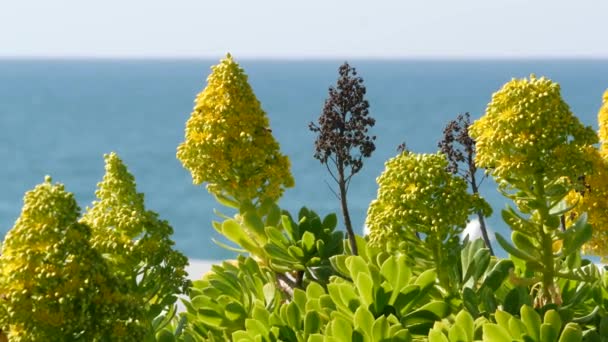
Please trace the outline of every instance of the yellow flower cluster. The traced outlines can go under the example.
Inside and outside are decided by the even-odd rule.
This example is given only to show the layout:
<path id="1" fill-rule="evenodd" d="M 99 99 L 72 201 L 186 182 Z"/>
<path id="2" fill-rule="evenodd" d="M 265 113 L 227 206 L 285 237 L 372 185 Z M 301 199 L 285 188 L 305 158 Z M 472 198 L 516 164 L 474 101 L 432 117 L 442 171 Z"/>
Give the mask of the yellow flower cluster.
<path id="1" fill-rule="evenodd" d="M 153 304 L 177 293 L 185 292 L 189 284 L 185 270 L 187 258 L 173 248 L 174 243 L 170 237 L 173 232 L 172 227 L 165 221 L 159 219 L 156 213 L 146 210 L 144 204 L 144 195 L 137 192 L 134 178 L 122 161 L 114 152 L 104 156 L 105 162 L 105 174 L 96 191 L 97 200 L 86 212 L 81 220 L 92 228 L 92 243 L 94 248 L 107 257 L 113 273 L 123 278 L 131 287 L 130 292 L 137 293 L 142 308 L 149 304 Z"/>
<path id="2" fill-rule="evenodd" d="M 72 194 L 65 191 L 62 184 L 52 184 L 48 176 L 45 181 L 33 190 L 26 193 L 22 211 L 14 226 L 6 235 L 0 260 L 0 291 L 8 314 L 0 318 L 0 327 L 9 333 L 10 341 L 37 341 L 78 340 L 94 341 L 121 327 L 129 332 L 124 340 L 137 341 L 143 339 L 143 331 L 134 324 L 141 318 L 139 310 L 131 297 L 121 292 L 122 284 L 112 276 L 103 258 L 89 243 L 91 232 L 87 224 L 78 223 L 79 209 Z"/>
<path id="3" fill-rule="evenodd" d="M 384 163 L 386 168 L 377 180 L 379 186 L 377 197 L 371 204 L 368 210 L 366 224 L 370 232 L 369 236 L 371 245 L 384 246 L 396 241 L 404 241 L 408 235 L 417 232 L 423 233 L 437 241 L 441 242 L 460 233 L 465 227 L 471 214 L 481 209 L 486 215 L 490 215 L 491 210 L 488 204 L 478 196 L 469 194 L 465 180 L 452 174 L 446 170 L 448 163 L 444 154 L 440 153 L 432 154 L 416 154 L 406 151 Z"/>
<path id="4" fill-rule="evenodd" d="M 608 159 L 608 90 L 606 90 L 603 96 L 603 102 L 598 114 L 599 128 L 599 137 L 601 142 L 601 146 L 600 150 L 603 157 Z"/>
<path id="5" fill-rule="evenodd" d="M 608 255 L 608 160 L 601 157 L 597 149 L 590 147 L 588 153 L 593 156 L 593 172 L 585 177 L 585 188 L 583 192 L 571 191 L 566 198 L 567 203 L 571 205 L 578 204 L 574 210 L 568 216 L 568 221 L 573 222 L 581 214 L 586 212 L 588 216 L 588 223 L 592 225 L 593 229 L 593 233 L 592 238 L 582 247 L 585 253 L 596 255 L 606 259 Z"/>
<path id="6" fill-rule="evenodd" d="M 604 93 L 602 106 L 598 112 L 599 130 L 599 135 L 601 143 L 599 151 L 593 147 L 586 148 L 588 155 L 591 156 L 593 163 L 592 171 L 587 174 L 584 179 L 585 186 L 583 191 L 572 191 L 568 194 L 567 201 L 570 205 L 578 204 L 568 217 L 568 221 L 574 221 L 580 215 L 585 212 L 588 214 L 588 221 L 593 227 L 593 237 L 582 247 L 585 253 L 591 254 L 602 257 L 604 262 L 608 259 L 608 151 L 608 90 Z"/>
<path id="7" fill-rule="evenodd" d="M 229 55 L 213 68 L 207 80 L 207 87 L 196 97 L 194 109 L 186 125 L 185 140 L 178 148 L 177 157 L 191 173 L 195 184 L 208 183 L 207 188 L 212 194 L 232 197 L 238 201 L 258 199 L 262 201 L 266 199 L 275 200 L 281 196 L 285 188 L 294 186 L 294 181 L 290 172 L 289 159 L 280 153 L 279 146 L 270 132 L 268 119 L 253 91 L 242 68 Z"/>
<path id="8" fill-rule="evenodd" d="M 506 84 L 498 91 L 494 93 L 483 117 L 471 125 L 469 132 L 476 141 L 477 153 L 475 162 L 478 166 L 488 169 L 498 180 L 513 179 L 520 179 L 542 174 L 550 180 L 566 177 L 571 180 L 575 179 L 590 167 L 590 161 L 585 157 L 584 148 L 597 142 L 597 136 L 591 127 L 584 127 L 573 114 L 561 97 L 559 85 L 545 78 L 537 78 L 533 75 L 528 79 L 514 79 Z"/>

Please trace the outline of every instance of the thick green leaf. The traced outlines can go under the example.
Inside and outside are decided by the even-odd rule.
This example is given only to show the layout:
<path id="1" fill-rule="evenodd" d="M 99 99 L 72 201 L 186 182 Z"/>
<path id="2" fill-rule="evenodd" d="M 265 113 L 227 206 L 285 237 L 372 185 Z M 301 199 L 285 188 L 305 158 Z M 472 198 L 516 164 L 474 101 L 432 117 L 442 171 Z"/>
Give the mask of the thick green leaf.
<path id="1" fill-rule="evenodd" d="M 429 331 L 428 341 L 431 342 L 450 342 L 450 340 L 444 335 L 440 329 L 433 329 Z"/>
<path id="2" fill-rule="evenodd" d="M 472 316 L 465 310 L 461 310 L 455 317 L 455 325 L 456 325 L 462 328 L 466 335 L 466 341 L 473 341 L 474 337 L 474 321 Z"/>
<path id="3" fill-rule="evenodd" d="M 239 202 L 226 196 L 219 194 L 214 194 L 216 201 L 225 206 L 232 208 L 239 208 L 240 206 Z"/>
<path id="4" fill-rule="evenodd" d="M 536 261 L 539 259 L 521 250 L 514 246 L 498 233 L 494 233 L 497 241 L 502 248 L 508 253 L 516 257 L 525 261 Z"/>
<path id="5" fill-rule="evenodd" d="M 304 321 L 304 331 L 305 337 L 306 337 L 314 333 L 319 332 L 319 331 L 321 327 L 321 319 L 319 314 L 315 311 L 308 311 L 306 314 Z"/>
<path id="6" fill-rule="evenodd" d="M 512 289 L 507 293 L 503 305 L 504 310 L 509 313 L 512 314 L 518 314 L 520 311 L 521 305 L 524 303 L 520 303 L 519 298 L 520 300 L 520 289 L 521 288 L 517 287 Z"/>
<path id="7" fill-rule="evenodd" d="M 372 325 L 374 321 L 374 317 L 368 309 L 361 305 L 355 312 L 354 317 L 354 325 L 355 329 L 371 337 L 372 333 Z"/>
<path id="8" fill-rule="evenodd" d="M 461 341 L 463 342 L 472 341 L 472 339 L 469 339 L 468 336 L 469 334 L 472 335 L 473 329 L 468 335 L 465 331 L 464 328 L 456 324 L 449 328 L 448 333 L 448 334 L 450 341 Z"/>
<path id="9" fill-rule="evenodd" d="M 512 340 L 508 331 L 500 326 L 492 323 L 488 323 L 483 325 L 483 342 L 511 342 Z"/>
<path id="10" fill-rule="evenodd" d="M 357 279 L 358 273 L 363 273 L 371 276 L 370 270 L 366 261 L 360 256 L 349 256 L 346 260 L 346 265 L 348 268 L 350 273 L 351 279 Z"/>
<path id="11" fill-rule="evenodd" d="M 533 242 L 530 238 L 521 232 L 517 231 L 512 231 L 511 238 L 515 246 L 516 247 L 535 258 L 540 258 L 539 247 L 535 246 Z"/>
<path id="12" fill-rule="evenodd" d="M 314 298 L 318 298 L 323 295 L 326 294 L 325 291 L 321 285 L 316 282 L 311 282 L 306 288 L 306 292 L 307 296 L 309 299 Z"/>
<path id="13" fill-rule="evenodd" d="M 346 261 L 348 257 L 347 255 L 335 255 L 337 256 L 330 257 L 330 262 L 332 266 L 337 272 L 346 277 L 350 277 L 350 274 L 349 269 L 346 264 Z"/>
<path id="14" fill-rule="evenodd" d="M 374 302 L 374 285 L 371 277 L 367 274 L 360 272 L 357 277 L 355 283 L 359 293 L 360 297 L 365 305 L 368 306 Z"/>
<path id="15" fill-rule="evenodd" d="M 247 316 L 247 313 L 241 304 L 236 302 L 231 302 L 225 306 L 225 309 L 224 314 L 227 319 L 233 322 L 235 322 Z"/>
<path id="16" fill-rule="evenodd" d="M 579 325 L 575 323 L 567 323 L 562 333 L 559 342 L 575 342 L 582 341 L 582 331 Z"/>
<path id="17" fill-rule="evenodd" d="M 331 325 L 331 335 L 335 338 L 340 341 L 349 341 L 352 339 L 353 329 L 350 322 L 340 317 L 337 317 L 332 320 Z"/>
<path id="18" fill-rule="evenodd" d="M 336 228 L 337 224 L 337 216 L 335 213 L 331 213 L 324 218 L 323 223 L 323 227 L 328 229 L 333 230 Z"/>
<path id="19" fill-rule="evenodd" d="M 248 332 L 254 335 L 267 336 L 269 332 L 268 328 L 261 322 L 255 319 L 246 319 L 245 324 L 245 326 Z"/>
<path id="20" fill-rule="evenodd" d="M 559 330 L 558 330 L 551 324 L 547 323 L 543 323 L 541 324 L 540 333 L 540 341 L 545 342 L 556 342 L 559 335 Z"/>
<path id="21" fill-rule="evenodd" d="M 495 291 L 499 288 L 509 275 L 510 270 L 514 268 L 514 265 L 512 261 L 507 259 L 502 259 L 496 263 L 496 264 L 483 281 L 482 286 L 486 286 Z"/>
<path id="22" fill-rule="evenodd" d="M 405 265 L 406 259 L 404 255 L 400 255 L 399 257 L 392 256 L 386 259 L 382 264 L 380 271 L 381 274 L 391 286 L 393 290 L 390 298 L 389 303 L 393 304 L 399 292 L 399 291 L 407 285 L 411 276 L 411 270 Z"/>
<path id="23" fill-rule="evenodd" d="M 578 219 L 573 226 L 566 230 L 563 234 L 563 247 L 564 255 L 568 255 L 572 253 L 579 252 L 582 245 L 588 241 L 592 237 L 593 229 L 591 225 L 587 223 L 586 213 L 584 213 Z"/>
<path id="24" fill-rule="evenodd" d="M 562 321 L 561 317 L 557 311 L 552 309 L 547 311 L 546 310 L 544 317 L 544 322 L 547 323 L 551 324 L 558 332 L 561 331 L 562 325 Z"/>
<path id="25" fill-rule="evenodd" d="M 313 252 L 315 248 L 315 237 L 313 233 L 306 231 L 302 236 L 302 247 L 305 253 L 309 254 Z"/>
<path id="26" fill-rule="evenodd" d="M 274 302 L 276 293 L 276 289 L 275 285 L 272 282 L 264 284 L 263 289 L 263 293 L 265 301 L 265 305 L 268 307 L 269 306 Z"/>
<path id="27" fill-rule="evenodd" d="M 292 301 L 296 303 L 301 312 L 305 312 L 306 310 L 305 308 L 307 300 L 306 292 L 302 289 L 296 288 L 293 293 Z"/>
<path id="28" fill-rule="evenodd" d="M 507 330 L 509 329 L 509 321 L 513 316 L 510 314 L 506 312 L 501 310 L 497 310 L 495 313 L 495 319 L 498 325 Z"/>
<path id="29" fill-rule="evenodd" d="M 280 247 L 280 248 L 287 249 L 287 247 L 291 245 L 291 241 L 277 228 L 272 226 L 268 226 L 264 228 L 265 233 L 268 237 L 270 241 L 269 242 L 274 244 Z"/>
<path id="30" fill-rule="evenodd" d="M 289 246 L 287 250 L 288 254 L 292 257 L 297 260 L 302 260 L 304 257 L 304 251 L 300 248 L 296 246 Z"/>
<path id="31" fill-rule="evenodd" d="M 513 317 L 509 319 L 508 325 L 508 329 L 510 333 L 513 338 L 521 338 L 524 334 L 528 334 L 528 330 L 523 322 L 517 318 Z"/>
<path id="32" fill-rule="evenodd" d="M 273 202 L 268 211 L 266 218 L 265 226 L 277 226 L 279 223 L 281 219 L 281 210 L 278 205 L 274 204 Z"/>
<path id="33" fill-rule="evenodd" d="M 163 330 L 156 334 L 156 341 L 159 342 L 171 342 L 175 341 L 175 337 L 170 331 L 166 330 Z"/>
<path id="34" fill-rule="evenodd" d="M 282 215 L 281 218 L 281 225 L 282 227 L 294 241 L 299 239 L 299 229 L 298 225 L 294 222 L 292 220 L 290 216 L 286 215 Z"/>
<path id="35" fill-rule="evenodd" d="M 538 313 L 531 307 L 527 305 L 523 305 L 521 309 L 521 318 L 522 322 L 527 326 L 528 333 L 531 337 L 537 341 L 539 341 L 540 337 L 540 329 L 542 322 L 540 317 Z"/>
<path id="36" fill-rule="evenodd" d="M 259 252 L 259 249 L 253 240 L 244 232 L 242 228 L 237 221 L 232 219 L 226 220 L 222 223 L 222 234 L 230 240 L 235 243 L 236 243 L 244 248 L 249 251 L 256 254 Z"/>
<path id="37" fill-rule="evenodd" d="M 372 326 L 372 336 L 374 341 L 381 341 L 389 337 L 389 324 L 385 316 L 381 316 L 377 319 L 376 319 Z"/>
<path id="38" fill-rule="evenodd" d="M 437 275 L 435 270 L 433 269 L 429 269 L 420 274 L 414 282 L 414 284 L 420 286 L 421 291 L 424 292 L 431 288 L 435 283 L 437 279 Z"/>
<path id="39" fill-rule="evenodd" d="M 473 315 L 473 317 L 478 317 L 479 315 L 479 303 L 478 298 L 474 291 L 471 288 L 465 287 L 462 292 L 463 300 L 463 304 L 467 311 Z"/>
<path id="40" fill-rule="evenodd" d="M 292 302 L 288 304 L 287 303 L 286 315 L 285 319 L 286 317 L 287 324 L 295 329 L 299 329 L 301 326 L 301 314 L 299 309 L 296 303 Z"/>
<path id="41" fill-rule="evenodd" d="M 267 240 L 264 228 L 264 224 L 262 220 L 255 211 L 247 211 L 243 216 L 243 221 L 246 227 L 250 229 L 255 235 L 257 239 L 263 243 Z"/>
<path id="42" fill-rule="evenodd" d="M 321 334 L 314 334 L 309 336 L 307 342 L 326 342 L 328 341 L 328 337 Z"/>

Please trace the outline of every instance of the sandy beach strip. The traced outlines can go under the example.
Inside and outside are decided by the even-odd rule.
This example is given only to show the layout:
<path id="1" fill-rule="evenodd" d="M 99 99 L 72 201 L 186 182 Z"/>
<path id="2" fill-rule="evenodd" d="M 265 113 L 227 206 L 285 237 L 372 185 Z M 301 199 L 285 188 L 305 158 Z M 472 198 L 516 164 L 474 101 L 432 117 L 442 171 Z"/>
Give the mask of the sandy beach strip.
<path id="1" fill-rule="evenodd" d="M 206 273 L 211 269 L 212 265 L 216 264 L 220 264 L 222 261 L 201 260 L 197 259 L 190 259 L 189 261 L 190 265 L 186 269 L 188 273 L 188 278 L 192 280 L 198 280 Z"/>

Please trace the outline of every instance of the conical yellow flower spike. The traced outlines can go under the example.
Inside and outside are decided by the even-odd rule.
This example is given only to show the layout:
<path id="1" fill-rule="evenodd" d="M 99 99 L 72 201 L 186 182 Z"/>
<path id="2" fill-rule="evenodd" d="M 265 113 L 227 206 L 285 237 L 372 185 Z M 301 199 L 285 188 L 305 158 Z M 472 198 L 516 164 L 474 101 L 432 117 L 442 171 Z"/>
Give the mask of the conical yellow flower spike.
<path id="1" fill-rule="evenodd" d="M 10 341 L 28 341 L 77 340 L 96 341 L 117 331 L 123 331 L 124 335 L 115 337 L 120 340 L 143 341 L 144 330 L 133 323 L 143 318 L 143 313 L 130 294 L 121 292 L 124 284 L 112 275 L 103 257 L 89 243 L 91 231 L 87 225 L 78 222 L 79 210 L 73 195 L 65 191 L 62 184 L 52 184 L 49 176 L 44 182 L 25 194 L 21 215 L 6 236 L 0 258 L 0 292 L 3 298 L 3 305 L 11 315 L 0 315 L 0 329 L 8 331 Z"/>
<path id="2" fill-rule="evenodd" d="M 96 191 L 97 201 L 93 202 L 93 206 L 87 210 L 81 221 L 88 224 L 92 229 L 92 243 L 97 250 L 108 258 L 112 272 L 121 277 L 130 285 L 130 292 L 138 295 L 141 307 L 147 310 L 149 305 L 163 302 L 167 307 L 173 304 L 168 298 L 186 291 L 189 285 L 186 272 L 187 258 L 179 252 L 173 249 L 174 243 L 171 239 L 173 229 L 166 221 L 160 220 L 155 212 L 146 210 L 144 203 L 144 195 L 137 192 L 135 180 L 119 157 L 114 152 L 104 156 L 106 172 Z M 147 327 L 151 322 L 142 322 L 139 323 Z"/>
<path id="3" fill-rule="evenodd" d="M 294 183 L 290 170 L 290 164 L 288 158 L 280 153 L 279 146 L 270 131 L 268 119 L 253 91 L 242 68 L 229 55 L 213 68 L 207 80 L 207 87 L 196 97 L 194 109 L 186 125 L 185 140 L 178 148 L 177 157 L 191 173 L 195 184 L 207 183 L 207 189 L 214 195 L 227 196 L 237 201 L 250 200 L 278 200 L 285 188 L 292 187 Z"/>

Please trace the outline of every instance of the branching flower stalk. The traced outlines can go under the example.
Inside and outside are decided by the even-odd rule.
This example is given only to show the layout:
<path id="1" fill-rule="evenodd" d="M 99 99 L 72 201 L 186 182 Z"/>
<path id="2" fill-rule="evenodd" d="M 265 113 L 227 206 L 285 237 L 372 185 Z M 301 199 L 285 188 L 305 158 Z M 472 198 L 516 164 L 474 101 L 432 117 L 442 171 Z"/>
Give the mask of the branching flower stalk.
<path id="1" fill-rule="evenodd" d="M 469 113 L 458 115 L 457 119 L 450 121 L 444 130 L 444 135 L 443 140 L 438 143 L 438 146 L 448 159 L 449 163 L 447 169 L 448 171 L 461 176 L 470 186 L 473 194 L 479 194 L 479 187 L 483 179 L 478 182 L 476 178 L 477 168 L 474 158 L 475 154 L 475 140 L 470 137 L 469 132 L 469 127 L 471 124 Z M 493 256 L 494 252 L 489 238 L 485 221 L 485 217 L 480 209 L 476 213 L 479 221 L 481 234 L 485 244 Z"/>
<path id="2" fill-rule="evenodd" d="M 374 141 L 377 137 L 368 135 L 368 128 L 375 126 L 375 120 L 369 116 L 369 103 L 365 98 L 366 90 L 362 78 L 358 76 L 355 69 L 345 62 L 339 69 L 339 78 L 335 87 L 329 87 L 329 97 L 325 102 L 323 110 L 317 124 L 311 122 L 308 126 L 310 130 L 318 134 L 315 144 L 315 152 L 314 157 L 326 166 L 330 175 L 338 185 L 338 193 L 336 194 L 340 201 L 345 226 L 350 244 L 351 252 L 356 256 L 357 248 L 354 233 L 348 208 L 347 197 L 348 189 L 353 176 L 360 171 L 363 166 L 363 158 L 369 158 L 375 149 Z"/>

